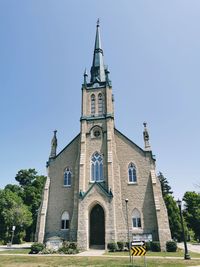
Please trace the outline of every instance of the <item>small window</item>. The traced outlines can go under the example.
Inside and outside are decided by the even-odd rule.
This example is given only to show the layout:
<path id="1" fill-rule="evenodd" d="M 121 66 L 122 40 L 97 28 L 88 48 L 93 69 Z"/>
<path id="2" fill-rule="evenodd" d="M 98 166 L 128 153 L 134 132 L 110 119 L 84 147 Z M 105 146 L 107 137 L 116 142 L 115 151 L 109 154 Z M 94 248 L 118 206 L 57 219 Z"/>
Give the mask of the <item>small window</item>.
<path id="1" fill-rule="evenodd" d="M 135 228 L 141 228 L 141 219 L 140 212 L 136 209 L 133 210 L 132 219 L 132 227 Z"/>
<path id="2" fill-rule="evenodd" d="M 61 228 L 62 230 L 66 230 L 69 229 L 69 214 L 66 210 L 65 212 L 63 212 L 61 219 Z"/>
<path id="3" fill-rule="evenodd" d="M 91 115 L 95 115 L 95 96 L 93 93 L 91 96 Z"/>
<path id="4" fill-rule="evenodd" d="M 65 169 L 64 176 L 64 186 L 69 186 L 67 187 L 71 186 L 71 180 L 72 174 L 69 168 L 68 167 Z"/>
<path id="5" fill-rule="evenodd" d="M 96 137 L 100 137 L 101 134 L 99 130 L 95 130 L 94 133 L 95 138 Z"/>
<path id="6" fill-rule="evenodd" d="M 129 183 L 136 183 L 137 181 L 136 169 L 135 165 L 131 162 L 128 167 L 128 171 Z"/>
<path id="7" fill-rule="evenodd" d="M 99 115 L 103 114 L 103 98 L 101 92 L 98 96 L 98 114 L 101 114 Z"/>
<path id="8" fill-rule="evenodd" d="M 104 180 L 103 175 L 103 159 L 102 155 L 101 155 L 97 152 L 96 152 L 92 155 L 91 162 L 91 181 L 95 182 L 95 181 L 99 182 Z"/>
<path id="9" fill-rule="evenodd" d="M 100 127 L 97 125 L 95 126 L 91 129 L 91 133 L 89 134 L 91 134 L 91 138 L 101 138 L 102 134 L 102 130 L 101 127 Z"/>

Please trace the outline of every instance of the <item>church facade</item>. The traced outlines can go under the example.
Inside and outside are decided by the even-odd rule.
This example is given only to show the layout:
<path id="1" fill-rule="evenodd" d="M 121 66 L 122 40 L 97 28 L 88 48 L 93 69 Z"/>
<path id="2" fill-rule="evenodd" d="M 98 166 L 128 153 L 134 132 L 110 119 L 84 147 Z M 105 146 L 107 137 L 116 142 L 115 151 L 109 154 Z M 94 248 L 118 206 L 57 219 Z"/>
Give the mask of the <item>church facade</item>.
<path id="1" fill-rule="evenodd" d="M 90 73 L 90 81 L 86 72 L 84 74 L 84 82 L 82 86 L 82 106 L 80 122 L 81 126 L 80 133 L 57 155 L 57 140 L 55 131 L 52 141 L 50 157 L 47 163 L 47 179 L 44 190 L 42 203 L 39 212 L 36 234 L 37 242 L 44 242 L 55 236 L 71 241 L 77 241 L 79 248 L 85 250 L 95 245 L 105 247 L 109 242 L 127 241 L 128 227 L 130 240 L 138 239 L 159 241 L 163 250 L 167 241 L 171 239 L 167 211 L 162 196 L 160 184 L 155 172 L 155 162 L 149 142 L 149 136 L 146 124 L 144 122 L 144 149 L 141 148 L 115 128 L 114 117 L 114 103 L 111 83 L 108 70 L 104 63 L 104 59 L 100 36 L 100 28 L 97 22 L 93 61 Z"/>

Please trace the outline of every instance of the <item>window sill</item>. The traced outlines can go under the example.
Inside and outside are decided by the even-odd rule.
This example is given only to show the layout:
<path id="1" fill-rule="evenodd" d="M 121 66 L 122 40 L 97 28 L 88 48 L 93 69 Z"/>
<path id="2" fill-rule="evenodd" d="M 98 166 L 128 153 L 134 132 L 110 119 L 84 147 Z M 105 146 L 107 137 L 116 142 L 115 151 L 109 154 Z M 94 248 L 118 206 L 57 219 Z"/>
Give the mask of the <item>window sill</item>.
<path id="1" fill-rule="evenodd" d="M 96 139 L 101 140 L 101 135 L 99 136 L 91 136 L 91 139 Z"/>
<path id="2" fill-rule="evenodd" d="M 104 180 L 99 180 L 97 181 L 91 181 L 88 183 L 96 183 L 94 182 L 98 183 L 102 183 L 106 181 Z"/>
<path id="3" fill-rule="evenodd" d="M 71 185 L 63 185 L 64 188 L 71 188 Z"/>
<path id="4" fill-rule="evenodd" d="M 138 182 L 128 182 L 128 185 L 138 185 Z"/>
<path id="5" fill-rule="evenodd" d="M 69 231 L 69 229 L 59 229 L 62 231 Z"/>

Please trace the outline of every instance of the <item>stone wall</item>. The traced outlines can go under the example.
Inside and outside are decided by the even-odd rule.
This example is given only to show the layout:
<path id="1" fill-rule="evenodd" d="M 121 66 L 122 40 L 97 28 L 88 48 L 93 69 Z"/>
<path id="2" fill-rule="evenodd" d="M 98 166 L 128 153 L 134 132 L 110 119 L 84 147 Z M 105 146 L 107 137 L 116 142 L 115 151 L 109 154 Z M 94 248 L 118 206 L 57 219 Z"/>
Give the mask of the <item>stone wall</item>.
<path id="1" fill-rule="evenodd" d="M 77 136 L 55 159 L 50 162 L 49 169 L 50 186 L 49 191 L 49 200 L 48 204 L 46 224 L 45 235 L 45 239 L 54 236 L 60 236 L 69 240 L 70 234 L 69 230 L 61 230 L 61 217 L 63 212 L 66 211 L 68 212 L 71 220 L 73 216 L 73 211 L 78 208 L 74 206 L 74 198 L 78 199 L 78 186 L 77 159 L 79 156 L 79 136 Z M 64 187 L 64 171 L 66 167 L 70 167 L 72 174 L 72 183 L 70 187 Z M 77 230 L 77 220 L 74 219 L 71 228 Z"/>

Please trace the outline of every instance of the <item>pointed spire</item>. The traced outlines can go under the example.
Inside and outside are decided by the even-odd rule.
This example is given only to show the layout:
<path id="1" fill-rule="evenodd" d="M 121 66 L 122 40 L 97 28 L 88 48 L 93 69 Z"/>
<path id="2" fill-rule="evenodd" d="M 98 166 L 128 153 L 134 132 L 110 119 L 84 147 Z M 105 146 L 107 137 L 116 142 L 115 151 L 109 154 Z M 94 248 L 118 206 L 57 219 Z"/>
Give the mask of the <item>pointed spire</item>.
<path id="1" fill-rule="evenodd" d="M 93 61 L 91 69 L 91 82 L 96 82 L 94 81 L 101 82 L 105 82 L 105 70 L 103 58 L 103 52 L 101 44 L 100 31 L 99 19 L 97 20 L 96 33 L 95 44 L 93 57 Z"/>
<path id="2" fill-rule="evenodd" d="M 57 130 L 55 130 L 54 133 L 54 135 L 51 142 L 51 152 L 49 158 L 51 159 L 56 157 L 57 142 L 57 137 L 56 136 Z"/>
<path id="3" fill-rule="evenodd" d="M 144 127 L 143 136 L 144 140 L 144 144 L 145 146 L 144 147 L 145 151 L 151 151 L 151 147 L 149 143 L 149 134 L 147 128 L 147 123 L 145 122 L 143 123 Z"/>

